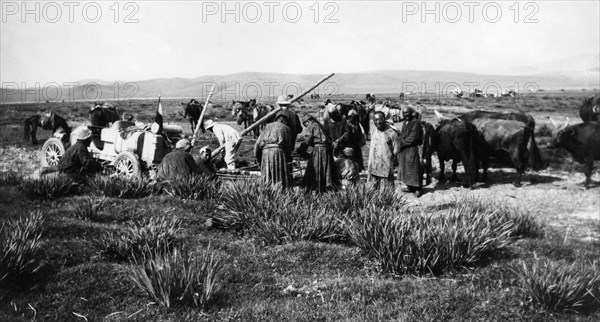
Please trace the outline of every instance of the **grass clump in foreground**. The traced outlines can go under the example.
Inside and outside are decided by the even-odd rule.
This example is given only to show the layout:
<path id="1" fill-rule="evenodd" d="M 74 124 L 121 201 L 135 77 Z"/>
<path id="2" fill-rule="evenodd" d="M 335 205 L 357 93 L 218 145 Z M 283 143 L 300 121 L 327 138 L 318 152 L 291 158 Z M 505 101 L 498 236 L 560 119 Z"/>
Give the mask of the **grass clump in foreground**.
<path id="1" fill-rule="evenodd" d="M 106 204 L 107 200 L 106 198 L 96 199 L 92 197 L 86 196 L 78 202 L 74 204 L 71 208 L 74 215 L 81 220 L 102 221 L 102 217 L 100 213 Z"/>
<path id="2" fill-rule="evenodd" d="M 547 261 L 537 261 L 529 265 L 523 262 L 512 270 L 519 278 L 522 287 L 522 291 L 531 298 L 533 302 L 539 305 L 549 311 L 560 311 L 581 312 L 600 309 L 600 271 L 595 263 L 590 265 L 586 265 L 576 262 L 569 265 L 563 261 L 558 262 L 546 260 Z"/>
<path id="3" fill-rule="evenodd" d="M 23 176 L 20 172 L 12 171 L 2 171 L 0 174 L 0 186 L 14 186 L 18 185 L 22 182 L 23 178 Z"/>
<path id="4" fill-rule="evenodd" d="M 106 197 L 125 198 L 142 198 L 151 195 L 154 191 L 154 186 L 150 179 L 133 177 L 131 178 L 120 176 L 101 176 L 100 175 L 90 178 L 89 183 L 91 187 L 100 192 Z"/>
<path id="5" fill-rule="evenodd" d="M 228 211 L 211 214 L 213 223 L 223 228 L 242 230 L 255 237 L 266 244 L 278 244 L 295 241 L 347 242 L 348 236 L 344 227 L 344 214 L 353 214 L 370 204 L 380 208 L 385 207 L 397 209 L 403 205 L 404 201 L 396 195 L 393 189 L 378 190 L 367 184 L 360 184 L 341 191 L 318 194 L 307 192 L 302 189 L 283 189 L 278 185 L 266 185 L 259 180 L 246 180 L 237 182 L 224 184 L 222 190 L 222 199 L 223 205 Z"/>
<path id="6" fill-rule="evenodd" d="M 386 211 L 375 208 L 367 208 L 354 217 L 348 219 L 348 231 L 353 242 L 367 254 L 378 262 L 383 272 L 400 275 L 413 274 L 419 275 L 428 274 L 438 275 L 452 269 L 473 265 L 489 254 L 508 245 L 511 241 L 510 236 L 514 230 L 513 224 L 502 220 L 492 212 L 470 212 L 463 208 L 454 208 L 439 216 L 428 215 L 421 213 Z"/>
<path id="7" fill-rule="evenodd" d="M 163 191 L 169 196 L 192 200 L 201 200 L 215 198 L 218 196 L 220 181 L 208 178 L 202 175 L 194 175 L 192 176 L 185 176 L 174 180 L 170 180 L 162 183 L 163 185 Z"/>
<path id="8" fill-rule="evenodd" d="M 134 283 L 149 295 L 155 301 L 168 308 L 176 304 L 181 304 L 204 308 L 212 297 L 220 288 L 225 271 L 224 266 L 226 259 L 213 250 L 209 246 L 206 250 L 202 251 L 198 257 L 192 257 L 188 251 L 175 249 L 171 252 L 163 251 L 142 262 L 134 262 L 127 270 L 130 277 Z"/>
<path id="9" fill-rule="evenodd" d="M 0 227 L 0 285 L 10 282 L 17 282 L 25 278 L 38 271 L 42 267 L 40 253 L 42 232 L 44 223 L 44 218 L 41 212 L 37 211 L 16 219 L 12 219 L 2 223 Z"/>
<path id="10" fill-rule="evenodd" d="M 128 225 L 124 232 L 112 232 L 106 233 L 103 239 L 96 241 L 97 246 L 101 249 L 100 256 L 111 260 L 120 261 L 130 260 L 136 258 L 144 258 L 149 257 L 161 252 L 167 252 L 171 250 L 176 246 L 177 240 L 177 235 L 180 230 L 181 221 L 173 217 L 161 217 L 147 219 Z"/>
<path id="11" fill-rule="evenodd" d="M 77 194 L 80 190 L 81 185 L 65 175 L 53 176 L 43 177 L 39 179 L 26 179 L 22 181 L 18 188 L 30 199 L 47 200 L 70 195 Z"/>

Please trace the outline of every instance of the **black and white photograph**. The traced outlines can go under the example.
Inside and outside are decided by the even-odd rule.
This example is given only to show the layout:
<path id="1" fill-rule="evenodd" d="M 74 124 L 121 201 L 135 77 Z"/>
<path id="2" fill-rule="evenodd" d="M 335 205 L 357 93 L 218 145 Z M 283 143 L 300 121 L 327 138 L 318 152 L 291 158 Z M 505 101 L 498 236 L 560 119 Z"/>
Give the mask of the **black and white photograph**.
<path id="1" fill-rule="evenodd" d="M 0 321 L 600 321 L 600 0 L 507 0 L 486 1 L 322 0 L 260 1 L 242 0 L 28 1 L 0 0 Z"/>

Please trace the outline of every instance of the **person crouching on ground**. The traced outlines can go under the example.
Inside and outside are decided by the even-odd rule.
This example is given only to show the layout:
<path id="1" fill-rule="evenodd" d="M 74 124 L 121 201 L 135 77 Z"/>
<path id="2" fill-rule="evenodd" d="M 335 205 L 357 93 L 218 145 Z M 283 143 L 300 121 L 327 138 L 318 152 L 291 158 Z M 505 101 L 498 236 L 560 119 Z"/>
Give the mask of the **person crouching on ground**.
<path id="1" fill-rule="evenodd" d="M 156 178 L 157 181 L 175 180 L 178 179 L 196 174 L 201 174 L 201 171 L 191 154 L 187 152 L 192 148 L 190 142 L 186 139 L 182 139 L 177 141 L 175 149 L 166 155 L 158 166 Z"/>
<path id="2" fill-rule="evenodd" d="M 339 158 L 334 162 L 334 176 L 337 182 L 341 182 L 342 189 L 352 184 L 355 184 L 359 179 L 359 166 L 353 159 L 355 151 L 352 148 L 348 147 L 342 151 Z"/>
<path id="3" fill-rule="evenodd" d="M 225 152 L 224 160 L 227 166 L 227 169 L 235 169 L 236 167 L 235 160 L 236 162 L 236 154 L 242 142 L 240 134 L 234 129 L 230 126 L 223 124 L 217 123 L 212 120 L 206 120 L 204 123 L 204 128 L 209 131 L 213 133 L 217 138 L 221 146 L 224 146 L 224 154 Z"/>
<path id="4" fill-rule="evenodd" d="M 368 167 L 369 181 L 374 181 L 377 189 L 381 186 L 379 182 L 384 181 L 389 186 L 394 186 L 394 164 L 400 151 L 400 146 L 398 136 L 395 130 L 390 127 L 385 118 L 384 112 L 375 112 L 373 118 L 376 129 L 373 133 L 371 139 Z"/>
<path id="5" fill-rule="evenodd" d="M 212 156 L 212 151 L 207 147 L 203 147 L 199 149 L 193 148 L 191 153 L 197 165 L 200 169 L 201 174 L 205 176 L 210 179 L 216 178 L 217 174 L 215 167 L 211 160 Z"/>
<path id="6" fill-rule="evenodd" d="M 92 156 L 88 149 L 92 141 L 92 132 L 85 126 L 81 126 L 72 131 L 71 135 L 78 141 L 68 148 L 63 156 L 58 162 L 57 167 L 60 174 L 65 174 L 77 181 L 80 182 L 84 181 L 87 176 L 102 172 L 102 165 L 95 159 Z"/>
<path id="7" fill-rule="evenodd" d="M 285 115 L 278 113 L 275 118 L 275 122 L 267 124 L 265 128 L 261 131 L 260 135 L 255 144 L 254 149 L 256 160 L 260 166 L 261 170 L 261 175 L 265 183 L 270 184 L 281 183 L 284 188 L 291 187 L 292 183 L 292 177 L 287 163 L 292 161 L 286 157 L 292 153 L 294 146 L 291 129 L 287 126 L 288 120 Z"/>
<path id="8" fill-rule="evenodd" d="M 306 115 L 303 119 L 303 123 L 305 127 L 303 141 L 296 151 L 300 156 L 308 161 L 304 176 L 301 184 L 309 190 L 314 190 L 321 192 L 334 189 L 335 185 L 333 175 L 333 150 L 331 144 L 331 140 L 317 119 L 310 115 Z M 313 147 L 311 154 L 306 153 L 309 147 Z"/>

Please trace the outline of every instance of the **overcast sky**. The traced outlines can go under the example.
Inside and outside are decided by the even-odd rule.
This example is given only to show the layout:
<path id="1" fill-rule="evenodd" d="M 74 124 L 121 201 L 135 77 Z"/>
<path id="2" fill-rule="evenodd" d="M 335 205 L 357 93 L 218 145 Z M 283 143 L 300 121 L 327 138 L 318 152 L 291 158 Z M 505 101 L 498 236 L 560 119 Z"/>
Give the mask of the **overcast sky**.
<path id="1" fill-rule="evenodd" d="M 387 69 L 436 70 L 499 73 L 508 66 L 524 66 L 585 54 L 600 53 L 600 1 L 512 1 L 428 2 L 422 8 L 422 1 L 320 1 L 253 2 L 233 1 L 139 1 L 115 5 L 115 1 L 77 2 L 29 2 L 25 9 L 20 1 L 2 1 L 0 80 L 4 82 L 58 82 L 92 79 L 129 81 L 167 77 L 195 77 L 205 75 L 218 75 L 246 71 L 296 73 L 354 72 Z M 423 9 L 431 12 L 423 17 Z"/>

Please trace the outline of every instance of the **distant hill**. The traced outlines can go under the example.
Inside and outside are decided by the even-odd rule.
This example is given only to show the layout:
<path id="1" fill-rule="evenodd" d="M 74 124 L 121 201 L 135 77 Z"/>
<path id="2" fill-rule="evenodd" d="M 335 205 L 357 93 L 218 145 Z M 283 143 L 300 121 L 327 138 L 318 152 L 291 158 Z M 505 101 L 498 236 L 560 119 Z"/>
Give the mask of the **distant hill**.
<path id="1" fill-rule="evenodd" d="M 60 98 L 56 88 L 44 88 L 33 90 L 0 88 L 1 103 L 19 102 L 84 100 L 99 101 L 132 98 L 136 99 L 156 98 L 159 94 L 166 98 L 200 98 L 206 96 L 211 85 L 216 83 L 216 90 L 213 96 L 214 101 L 223 101 L 253 98 L 259 96 L 259 100 L 271 101 L 285 90 L 294 94 L 309 87 L 325 75 L 317 74 L 293 74 L 250 72 L 244 72 L 226 75 L 211 75 L 192 78 L 165 78 L 135 81 L 130 83 L 110 81 L 80 81 L 81 86 L 61 88 Z M 539 89 L 575 89 L 600 87 L 600 72 L 598 67 L 582 64 L 587 66 L 586 71 L 563 70 L 531 75 L 487 75 L 467 73 L 439 71 L 385 70 L 354 73 L 339 73 L 322 85 L 314 92 L 324 96 L 328 94 L 423 92 L 435 92 L 443 90 L 451 90 L 457 85 L 466 91 L 475 88 L 484 88 L 487 84 L 491 90 L 498 86 L 504 90 L 518 86 L 520 92 L 525 91 L 524 86 L 528 83 L 536 83 Z M 119 91 L 114 87 L 114 83 L 119 83 Z"/>

